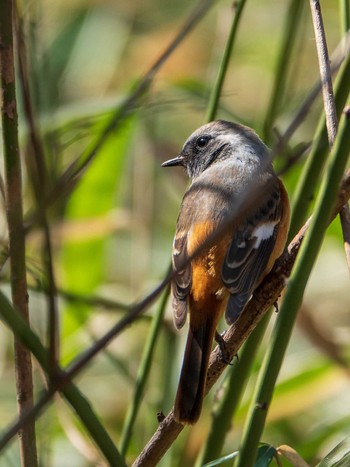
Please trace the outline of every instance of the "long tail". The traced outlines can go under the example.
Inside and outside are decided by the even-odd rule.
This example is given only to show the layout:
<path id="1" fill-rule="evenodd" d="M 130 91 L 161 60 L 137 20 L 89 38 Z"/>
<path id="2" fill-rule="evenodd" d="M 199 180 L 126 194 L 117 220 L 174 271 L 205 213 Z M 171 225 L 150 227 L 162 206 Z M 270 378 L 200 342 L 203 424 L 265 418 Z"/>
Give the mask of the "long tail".
<path id="1" fill-rule="evenodd" d="M 186 345 L 183 363 L 177 392 L 174 409 L 175 419 L 179 422 L 185 424 L 194 424 L 199 418 L 201 411 L 210 353 L 216 328 L 216 321 L 208 318 L 199 324 L 191 322 L 190 316 L 190 325 Z"/>

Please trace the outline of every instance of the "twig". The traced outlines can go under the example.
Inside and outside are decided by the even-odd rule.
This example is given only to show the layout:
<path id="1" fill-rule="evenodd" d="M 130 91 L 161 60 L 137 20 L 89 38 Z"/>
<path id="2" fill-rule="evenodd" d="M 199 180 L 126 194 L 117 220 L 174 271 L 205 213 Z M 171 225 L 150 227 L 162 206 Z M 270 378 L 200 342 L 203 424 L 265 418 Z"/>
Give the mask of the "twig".
<path id="1" fill-rule="evenodd" d="M 304 156 L 306 152 L 308 152 L 311 146 L 311 143 L 301 143 L 296 147 L 292 153 L 288 155 L 283 166 L 278 170 L 277 174 L 280 178 L 280 176 L 285 174 L 286 173 L 300 160 L 302 156 Z"/>
<path id="2" fill-rule="evenodd" d="M 270 273 L 255 292 L 251 300 L 238 320 L 224 335 L 225 348 L 232 359 L 239 349 L 260 321 L 269 307 L 276 302 L 285 285 L 285 280 L 289 276 L 310 221 L 308 221 L 299 232 L 290 244 L 287 251 L 283 255 Z M 176 423 L 172 411 L 160 424 L 156 432 L 135 461 L 132 467 L 147 467 L 156 465 L 184 428 L 181 424 Z M 220 348 L 216 347 L 211 355 L 207 379 L 206 394 L 224 371 L 226 365 L 222 360 Z M 332 215 L 332 221 L 350 196 L 350 169 L 346 174 L 339 190 L 337 202 Z"/>
<path id="3" fill-rule="evenodd" d="M 13 7 L 12 0 L 1 0 L 0 5 L 0 65 L 2 96 L 2 115 L 5 173 L 6 182 L 5 187 L 6 193 L 7 216 L 9 236 L 9 249 L 11 268 L 11 288 L 13 305 L 21 314 L 25 321 L 29 324 L 28 298 L 26 275 L 25 248 L 25 239 L 23 225 L 22 190 L 21 181 L 21 163 L 19 155 L 18 132 L 18 123 L 16 99 L 12 20 L 13 16 Z M 15 338 L 15 364 L 18 410 L 20 417 L 33 406 L 33 389 L 31 355 L 29 351 Z M 27 424 L 21 427 L 19 437 L 22 466 L 34 467 L 38 464 L 37 457 L 35 427 L 35 420 L 31 419 Z"/>
<path id="4" fill-rule="evenodd" d="M 68 290 L 57 288 L 57 294 L 65 300 L 69 302 L 76 303 L 80 303 L 96 307 L 100 307 L 106 310 L 110 310 L 129 311 L 131 306 L 121 302 L 103 297 L 91 295 L 84 295 L 72 292 Z M 30 289 L 40 292 L 46 291 L 45 287 L 33 287 L 29 286 Z"/>
<path id="5" fill-rule="evenodd" d="M 319 0 L 310 0 L 310 4 L 316 41 L 316 45 L 318 56 L 320 73 L 325 111 L 327 129 L 330 146 L 332 147 L 337 133 L 337 117 L 334 99 L 330 65 L 326 40 L 320 4 Z"/>
<path id="6" fill-rule="evenodd" d="M 75 303 L 80 303 L 96 307 L 100 307 L 106 310 L 125 311 L 129 311 L 131 307 L 130 305 L 111 299 L 100 296 L 90 295 L 84 295 L 70 291 L 65 289 L 57 288 L 57 293 L 59 297 L 68 302 Z M 41 283 L 40 284 L 32 285 L 29 282 L 28 286 L 28 290 L 39 293 L 47 293 L 47 289 L 45 285 Z M 0 278 L 0 283 L 8 283 L 8 280 L 4 278 Z M 150 319 L 147 315 L 146 319 Z"/>

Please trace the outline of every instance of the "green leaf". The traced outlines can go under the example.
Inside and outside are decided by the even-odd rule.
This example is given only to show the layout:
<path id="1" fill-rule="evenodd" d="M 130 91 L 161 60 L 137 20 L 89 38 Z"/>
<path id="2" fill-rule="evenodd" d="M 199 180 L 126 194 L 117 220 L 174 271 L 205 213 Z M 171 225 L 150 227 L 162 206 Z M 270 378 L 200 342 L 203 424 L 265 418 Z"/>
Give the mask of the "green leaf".
<path id="1" fill-rule="evenodd" d="M 257 460 L 254 467 L 265 467 L 269 466 L 272 460 L 276 453 L 276 449 L 272 446 L 268 444 L 262 444 L 258 450 L 258 455 Z M 226 456 L 222 457 L 210 462 L 203 465 L 203 467 L 210 467 L 228 465 L 232 465 L 232 462 L 227 462 L 233 460 L 238 454 L 238 450 Z"/>
<path id="2" fill-rule="evenodd" d="M 256 464 L 255 462 L 255 467 L 265 467 L 269 466 L 276 453 L 276 449 L 271 445 L 267 444 L 261 444 L 258 450 L 258 454 Z"/>
<path id="3" fill-rule="evenodd" d="M 106 220 L 108 215 L 116 206 L 116 191 L 122 177 L 124 170 L 125 155 L 135 127 L 135 120 L 131 119 L 120 128 L 118 132 L 112 132 L 89 167 L 82 177 L 78 186 L 71 197 L 66 212 L 66 218 L 68 225 L 78 225 L 78 234 L 64 239 L 62 251 L 63 286 L 68 290 L 80 294 L 90 294 L 103 282 L 106 257 L 106 243 L 109 237 L 108 232 L 99 228 Z M 82 304 L 74 304 L 67 307 L 65 311 L 62 330 L 65 338 L 73 334 L 86 320 L 91 309 L 87 306 Z M 81 343 L 75 342 L 77 350 Z"/>
<path id="4" fill-rule="evenodd" d="M 350 464 L 350 438 L 345 438 L 342 442 L 337 445 L 316 467 L 348 467 Z"/>
<path id="5" fill-rule="evenodd" d="M 236 451 L 226 456 L 222 457 L 210 462 L 203 465 L 203 467 L 211 467 L 224 465 L 229 461 L 230 461 L 235 458 L 238 454 L 238 451 Z M 232 465 L 232 462 L 229 462 L 228 465 Z"/>

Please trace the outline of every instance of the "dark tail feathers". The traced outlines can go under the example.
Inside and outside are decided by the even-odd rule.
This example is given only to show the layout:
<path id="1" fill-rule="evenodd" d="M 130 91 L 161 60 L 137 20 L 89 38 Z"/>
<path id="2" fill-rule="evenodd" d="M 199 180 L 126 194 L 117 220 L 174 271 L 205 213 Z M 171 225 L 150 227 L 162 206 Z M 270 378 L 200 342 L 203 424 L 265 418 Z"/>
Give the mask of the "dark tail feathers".
<path id="1" fill-rule="evenodd" d="M 174 411 L 175 419 L 179 422 L 185 424 L 194 424 L 199 418 L 201 411 L 207 372 L 212 343 L 216 327 L 215 323 L 208 319 L 199 325 L 195 326 L 190 322 L 183 363 L 175 402 Z"/>

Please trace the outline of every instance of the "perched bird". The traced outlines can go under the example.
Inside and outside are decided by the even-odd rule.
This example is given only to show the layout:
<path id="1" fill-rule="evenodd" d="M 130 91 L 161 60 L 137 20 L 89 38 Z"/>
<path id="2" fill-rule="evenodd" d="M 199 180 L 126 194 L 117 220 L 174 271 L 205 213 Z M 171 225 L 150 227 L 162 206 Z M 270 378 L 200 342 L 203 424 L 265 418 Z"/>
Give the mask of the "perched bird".
<path id="1" fill-rule="evenodd" d="M 275 261 L 283 253 L 289 224 L 289 203 L 285 188 L 274 172 L 269 151 L 254 131 L 240 124 L 219 120 L 200 127 L 189 137 L 178 156 L 162 164 L 165 167 L 179 165 L 185 167 L 192 183 L 184 195 L 177 223 L 173 247 L 172 263 L 175 274 L 172 284 L 172 302 L 175 326 L 179 329 L 183 326 L 189 312 L 189 328 L 184 357 L 174 409 L 175 419 L 182 424 L 194 424 L 200 417 L 210 353 L 218 322 L 224 312 L 228 324 L 234 323 L 251 297 L 254 290 L 273 266 Z"/>

